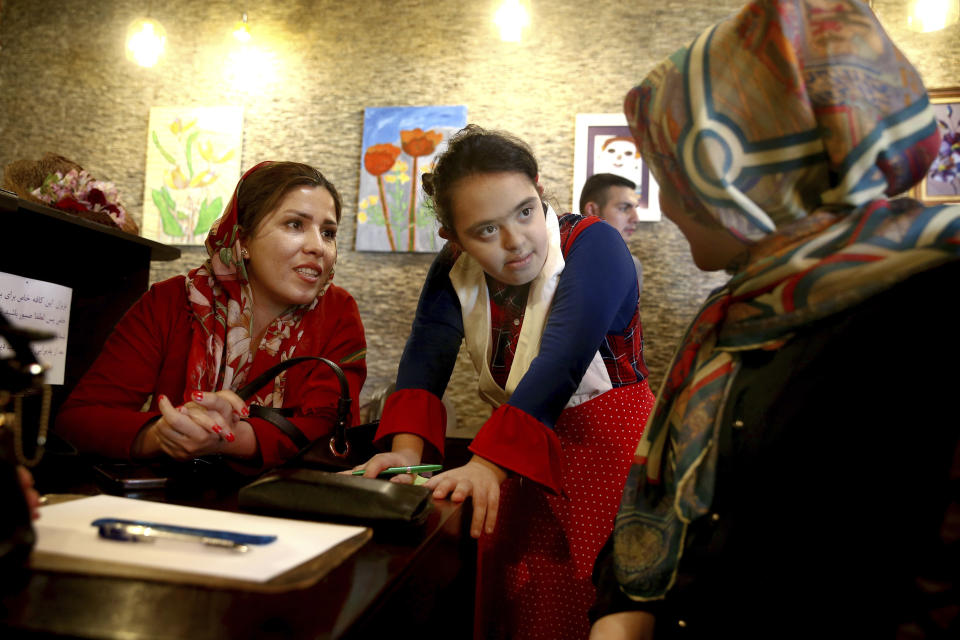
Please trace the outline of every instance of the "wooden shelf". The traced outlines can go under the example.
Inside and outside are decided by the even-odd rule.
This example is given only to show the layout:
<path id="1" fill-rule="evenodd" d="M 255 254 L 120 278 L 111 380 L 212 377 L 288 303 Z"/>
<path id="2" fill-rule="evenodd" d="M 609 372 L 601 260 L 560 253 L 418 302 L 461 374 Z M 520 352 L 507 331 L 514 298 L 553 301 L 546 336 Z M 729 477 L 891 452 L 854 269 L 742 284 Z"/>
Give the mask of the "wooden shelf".
<path id="1" fill-rule="evenodd" d="M 122 230 L 86 220 L 75 215 L 47 206 L 21 199 L 13 193 L 0 189 L 0 212 L 26 211 L 58 222 L 54 224 L 67 225 L 64 230 L 73 225 L 83 238 L 87 235 L 86 231 L 106 236 L 114 237 L 119 240 L 141 245 L 150 249 L 150 260 L 157 261 L 170 261 L 179 258 L 181 254 L 180 249 L 122 231 Z"/>

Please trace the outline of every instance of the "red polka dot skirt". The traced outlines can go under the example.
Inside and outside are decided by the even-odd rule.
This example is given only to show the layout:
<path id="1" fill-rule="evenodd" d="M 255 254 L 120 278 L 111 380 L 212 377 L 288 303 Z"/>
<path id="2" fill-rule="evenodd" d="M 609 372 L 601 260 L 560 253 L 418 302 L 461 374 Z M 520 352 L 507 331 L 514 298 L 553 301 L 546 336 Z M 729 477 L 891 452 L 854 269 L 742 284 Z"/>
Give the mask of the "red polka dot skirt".
<path id="1" fill-rule="evenodd" d="M 564 452 L 564 496 L 556 496 L 521 478 L 510 478 L 502 484 L 499 512 L 495 533 L 482 536 L 478 544 L 477 593 L 475 616 L 475 638 L 541 639 L 545 640 L 584 639 L 590 634 L 587 613 L 595 598 L 591 575 L 595 558 L 611 533 L 633 454 L 655 400 L 646 382 L 613 389 L 581 405 L 564 410 L 555 428 Z"/>

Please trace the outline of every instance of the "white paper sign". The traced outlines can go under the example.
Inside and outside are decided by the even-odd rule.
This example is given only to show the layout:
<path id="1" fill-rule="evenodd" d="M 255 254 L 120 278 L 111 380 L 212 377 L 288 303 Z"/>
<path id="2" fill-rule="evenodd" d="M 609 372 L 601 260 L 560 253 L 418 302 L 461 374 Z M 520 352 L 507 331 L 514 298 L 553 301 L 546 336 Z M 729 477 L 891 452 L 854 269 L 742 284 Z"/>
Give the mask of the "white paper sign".
<path id="1" fill-rule="evenodd" d="M 32 343 L 33 353 L 39 362 L 50 367 L 45 374 L 45 382 L 49 384 L 63 384 L 65 367 L 72 289 L 61 285 L 0 272 L 0 309 L 13 326 L 55 334 L 55 339 Z M 6 341 L 0 338 L 0 358 L 12 357 L 12 350 Z"/>

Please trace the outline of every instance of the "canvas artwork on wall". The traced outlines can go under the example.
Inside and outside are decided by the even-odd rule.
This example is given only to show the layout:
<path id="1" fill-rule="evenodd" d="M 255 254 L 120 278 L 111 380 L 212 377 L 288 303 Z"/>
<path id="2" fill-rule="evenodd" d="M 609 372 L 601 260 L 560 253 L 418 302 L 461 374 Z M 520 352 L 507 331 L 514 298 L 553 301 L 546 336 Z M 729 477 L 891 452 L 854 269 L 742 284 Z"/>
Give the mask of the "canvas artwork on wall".
<path id="1" fill-rule="evenodd" d="M 240 176 L 243 119 L 241 107 L 155 107 L 150 110 L 142 224 L 144 237 L 168 244 L 187 245 L 202 245 L 211 225 L 221 214 L 233 191 Z"/>
<path id="2" fill-rule="evenodd" d="M 444 149 L 446 140 L 454 133 L 466 125 L 467 106 L 425 106 L 421 107 L 370 107 L 365 109 L 358 198 L 356 250 L 396 252 L 436 252 L 444 242 L 437 233 L 439 227 L 421 188 L 421 175 L 432 170 L 435 157 Z"/>
<path id="3" fill-rule="evenodd" d="M 960 87 L 943 89 L 929 89 L 928 93 L 941 139 L 938 155 L 927 172 L 926 176 L 914 190 L 913 196 L 929 205 L 960 203 Z"/>
<path id="4" fill-rule="evenodd" d="M 626 178 L 636 183 L 639 199 L 638 213 L 640 221 L 656 221 L 661 219 L 658 188 L 648 168 L 640 156 L 623 114 L 577 114 L 575 124 L 575 149 L 572 209 L 577 210 L 582 187 L 587 178 L 598 173 L 612 173 Z"/>

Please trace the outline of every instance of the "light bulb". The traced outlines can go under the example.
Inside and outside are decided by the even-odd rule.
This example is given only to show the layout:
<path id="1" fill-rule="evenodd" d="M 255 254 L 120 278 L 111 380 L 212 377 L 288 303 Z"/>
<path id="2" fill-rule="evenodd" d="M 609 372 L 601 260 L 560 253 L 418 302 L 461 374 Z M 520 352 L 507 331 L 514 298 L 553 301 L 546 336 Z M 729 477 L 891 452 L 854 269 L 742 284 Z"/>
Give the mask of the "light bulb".
<path id="1" fill-rule="evenodd" d="M 923 33 L 940 30 L 957 22 L 960 17 L 960 0 L 911 0 L 908 4 L 907 25 L 910 30 Z"/>
<path id="2" fill-rule="evenodd" d="M 500 29 L 501 40 L 508 42 L 517 42 L 521 41 L 522 35 L 522 30 L 529 25 L 530 20 L 529 15 L 525 7 L 517 0 L 505 0 L 495 13 L 494 22 Z"/>
<path id="3" fill-rule="evenodd" d="M 240 19 L 235 24 L 233 34 L 237 40 L 243 43 L 249 42 L 251 40 L 252 36 L 248 20 L 247 13 L 243 12 Z"/>
<path id="4" fill-rule="evenodd" d="M 166 36 L 165 30 L 158 22 L 148 19 L 138 19 L 129 25 L 127 33 L 126 53 L 128 60 L 145 67 L 152 67 L 157 63 L 165 48 Z"/>

